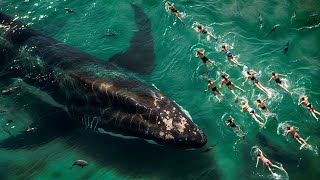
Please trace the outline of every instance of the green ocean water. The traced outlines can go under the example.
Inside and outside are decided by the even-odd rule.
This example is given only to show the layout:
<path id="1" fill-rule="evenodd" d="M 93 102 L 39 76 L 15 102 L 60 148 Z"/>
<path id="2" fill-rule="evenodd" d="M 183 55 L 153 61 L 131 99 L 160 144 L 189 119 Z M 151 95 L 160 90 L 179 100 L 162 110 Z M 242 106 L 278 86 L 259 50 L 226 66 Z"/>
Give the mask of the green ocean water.
<path id="1" fill-rule="evenodd" d="M 140 140 L 126 140 L 78 131 L 62 137 L 53 137 L 48 141 L 31 148 L 9 149 L 0 149 L 0 179 L 273 179 L 267 169 L 261 165 L 255 169 L 255 157 L 251 148 L 258 145 L 272 162 L 281 164 L 287 173 L 275 169 L 279 179 L 317 179 L 320 175 L 319 147 L 320 143 L 320 126 L 306 109 L 297 105 L 299 95 L 308 95 L 316 109 L 320 109 L 319 94 L 320 56 L 319 50 L 320 44 L 320 16 L 310 17 L 313 12 L 320 13 L 320 0 L 291 1 L 287 0 L 252 0 L 238 1 L 234 0 L 214 1 L 187 0 L 174 2 L 177 9 L 183 13 L 184 26 L 170 13 L 166 12 L 164 3 L 159 0 L 103 0 L 64 1 L 30 0 L 21 1 L 15 0 L 0 0 L 0 10 L 18 18 L 22 21 L 56 39 L 106 61 L 115 54 L 126 50 L 136 29 L 133 11 L 129 3 L 133 3 L 142 8 L 151 21 L 155 48 L 155 70 L 149 75 L 142 75 L 126 72 L 146 82 L 150 86 L 154 86 L 189 112 L 193 120 L 207 135 L 209 145 L 218 144 L 213 150 L 207 153 L 200 153 L 201 150 L 185 151 L 167 147 L 152 145 Z M 235 104 L 231 93 L 224 87 L 220 90 L 226 95 L 221 104 L 217 103 L 210 93 L 204 93 L 207 77 L 202 75 L 206 72 L 201 60 L 194 57 L 195 48 L 205 48 L 207 57 L 216 61 L 221 70 L 227 72 L 235 84 L 240 85 L 243 81 L 242 68 L 234 65 L 227 61 L 225 55 L 216 51 L 225 43 L 229 45 L 240 62 L 259 73 L 258 78 L 274 96 L 266 104 L 272 112 L 276 114 L 278 122 L 269 117 L 266 128 L 260 129 L 247 113 L 241 113 L 239 103 Z M 34 120 L 48 117 L 34 112 L 46 104 L 25 95 L 31 94 L 24 89 L 17 94 L 7 97 L 1 97 L 0 108 L 10 110 L 0 115 L 1 125 L 6 126 L 6 119 L 15 120 L 8 127 L 14 135 L 22 134 Z M 286 138 L 276 131 L 286 123 L 299 127 L 299 134 L 304 138 L 309 137 L 310 148 L 299 150 L 300 146 L 290 137 Z M 295 93 L 291 96 L 281 89 L 273 82 L 268 85 L 271 71 L 289 75 L 285 80 L 289 89 Z M 247 97 L 251 106 L 258 97 L 266 97 L 263 93 L 249 83 L 244 84 L 245 93 L 235 92 L 242 97 Z M 224 122 L 231 114 L 246 134 L 246 141 L 241 141 Z M 200 22 L 220 38 L 219 42 L 196 33 L 191 27 L 194 22 Z M 74 167 L 70 172 L 69 168 L 75 159 L 86 159 L 90 165 L 82 169 Z M 118 32 L 118 36 L 100 39 L 102 35 L 109 32 Z M 271 36 L 264 37 L 275 24 L 281 25 Z M 213 67 L 209 77 L 214 80 L 219 75 Z M 2 130 L 0 136 L 1 142 L 10 136 Z M 288 53 L 283 55 L 283 46 L 290 41 Z M 67 13 L 62 9 L 66 7 L 73 9 L 76 13 Z M 263 18 L 263 26 L 260 31 L 259 12 Z M 7 81 L 0 83 L 2 89 L 9 85 Z M 290 20 L 296 10 L 296 17 Z"/>

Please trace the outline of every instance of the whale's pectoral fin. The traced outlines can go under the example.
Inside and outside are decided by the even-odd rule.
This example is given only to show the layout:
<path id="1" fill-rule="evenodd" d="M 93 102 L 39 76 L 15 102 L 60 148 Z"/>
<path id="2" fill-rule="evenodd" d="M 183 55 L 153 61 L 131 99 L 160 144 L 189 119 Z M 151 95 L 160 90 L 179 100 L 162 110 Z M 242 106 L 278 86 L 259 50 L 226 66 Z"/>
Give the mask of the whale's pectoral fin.
<path id="1" fill-rule="evenodd" d="M 131 4 L 132 7 L 135 13 L 135 17 L 137 26 L 137 32 L 135 32 L 134 36 L 131 41 L 129 49 L 125 52 L 117 54 L 110 59 L 110 61 L 125 69 L 142 74 L 146 74 L 151 73 L 154 67 L 154 58 L 155 60 L 154 47 L 153 38 L 151 34 L 151 23 L 146 15 L 138 6 Z"/>

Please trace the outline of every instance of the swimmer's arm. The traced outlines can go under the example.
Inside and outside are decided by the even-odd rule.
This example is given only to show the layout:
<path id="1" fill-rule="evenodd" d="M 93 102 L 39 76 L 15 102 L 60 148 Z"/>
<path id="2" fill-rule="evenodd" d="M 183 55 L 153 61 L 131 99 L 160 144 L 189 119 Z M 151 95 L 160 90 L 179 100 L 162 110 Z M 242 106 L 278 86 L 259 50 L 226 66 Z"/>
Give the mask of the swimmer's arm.
<path id="1" fill-rule="evenodd" d="M 301 105 L 303 101 L 302 102 L 299 98 L 298 103 L 298 105 Z"/>
<path id="2" fill-rule="evenodd" d="M 243 85 L 247 82 L 249 78 L 248 77 L 247 75 L 246 80 L 241 84 Z"/>
<path id="3" fill-rule="evenodd" d="M 195 58 L 196 56 L 198 59 L 199 56 L 197 51 L 195 54 Z"/>
<path id="4" fill-rule="evenodd" d="M 220 83 L 219 81 L 219 88 L 222 88 L 222 86 L 224 83 L 223 79 Z"/>
<path id="5" fill-rule="evenodd" d="M 257 157 L 256 165 L 256 169 L 257 168 L 259 161 L 259 157 Z"/>
<path id="6" fill-rule="evenodd" d="M 288 76 L 285 74 L 278 74 L 278 76 Z"/>
<path id="7" fill-rule="evenodd" d="M 251 74 L 257 74 L 257 72 L 253 70 L 249 72 L 253 73 Z"/>
<path id="8" fill-rule="evenodd" d="M 273 79 L 273 75 L 268 81 L 269 84 L 272 79 Z"/>
<path id="9" fill-rule="evenodd" d="M 264 103 L 267 99 L 268 101 L 268 97 L 264 99 L 263 98 L 262 103 Z"/>
<path id="10" fill-rule="evenodd" d="M 200 32 L 200 29 L 196 26 L 194 29 L 196 32 Z"/>
<path id="11" fill-rule="evenodd" d="M 206 92 L 210 89 L 210 85 L 208 85 L 206 90 L 204 91 Z"/>
<path id="12" fill-rule="evenodd" d="M 241 112 L 243 112 L 244 108 L 242 105 Z"/>
<path id="13" fill-rule="evenodd" d="M 287 136 L 290 130 L 287 130 L 285 134 L 285 136 Z"/>

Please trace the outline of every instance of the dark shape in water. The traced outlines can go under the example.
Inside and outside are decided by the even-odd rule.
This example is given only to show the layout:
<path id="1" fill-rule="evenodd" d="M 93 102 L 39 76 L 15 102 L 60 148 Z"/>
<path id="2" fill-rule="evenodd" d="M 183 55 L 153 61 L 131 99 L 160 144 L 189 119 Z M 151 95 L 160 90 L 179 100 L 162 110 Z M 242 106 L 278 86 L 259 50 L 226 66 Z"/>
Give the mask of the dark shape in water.
<path id="1" fill-rule="evenodd" d="M 115 33 L 109 33 L 104 35 L 100 38 L 100 39 L 108 37 L 111 37 L 119 34 Z"/>
<path id="2" fill-rule="evenodd" d="M 9 111 L 6 110 L 0 109 L 0 113 L 5 113 Z"/>
<path id="3" fill-rule="evenodd" d="M 275 32 L 275 30 L 281 25 L 279 24 L 278 24 L 274 26 L 265 37 L 268 37 L 271 33 Z"/>
<path id="4" fill-rule="evenodd" d="M 73 164 L 69 169 L 71 170 L 73 166 L 75 166 L 76 165 L 81 167 L 82 168 L 88 165 L 88 162 L 84 160 L 76 160 Z"/>
<path id="5" fill-rule="evenodd" d="M 3 126 L 1 126 L 3 130 L 11 136 L 13 135 L 11 133 L 10 130 Z"/>
<path id="6" fill-rule="evenodd" d="M 284 54 L 286 54 L 288 50 L 289 44 L 289 40 L 284 47 Z"/>
<path id="7" fill-rule="evenodd" d="M 12 123 L 14 121 L 11 119 L 9 119 L 5 122 L 8 124 Z"/>
<path id="8" fill-rule="evenodd" d="M 19 89 L 21 89 L 21 86 L 14 86 L 9 88 L 8 88 L 4 90 L 2 90 L 2 95 L 10 95 Z"/>
<path id="9" fill-rule="evenodd" d="M 217 146 L 217 144 L 215 144 L 208 147 L 208 148 L 201 152 L 203 152 L 203 153 L 211 151 L 211 150 Z"/>
<path id="10" fill-rule="evenodd" d="M 319 13 L 314 12 L 310 15 L 308 16 L 313 17 L 319 16 Z"/>
<path id="11" fill-rule="evenodd" d="M 205 145 L 207 141 L 206 136 L 188 116 L 184 113 L 180 107 L 158 91 L 149 87 L 136 79 L 128 76 L 109 63 L 100 60 L 78 50 L 70 47 L 42 34 L 38 31 L 32 29 L 4 14 L 0 12 L 0 22 L 4 25 L 9 25 L 9 29 L 5 32 L 3 36 L 7 41 L 0 46 L 10 50 L 4 61 L 20 68 L 7 69 L 11 74 L 21 78 L 27 83 L 39 88 L 52 96 L 55 101 L 65 106 L 72 118 L 83 124 L 89 129 L 97 130 L 101 133 L 118 134 L 125 136 L 131 136 L 154 141 L 160 144 L 172 145 L 184 148 L 199 148 Z M 132 69 L 139 72 L 140 68 L 151 70 L 154 62 L 153 45 L 150 22 L 141 9 L 132 4 L 138 24 L 138 30 L 135 35 L 127 52 L 123 53 L 126 58 L 126 62 L 132 62 L 136 66 Z M 23 58 L 27 55 L 29 64 L 21 61 L 14 61 L 14 59 L 19 59 Z M 38 60 L 43 61 L 40 66 L 32 67 Z M 114 61 L 120 65 L 125 65 L 126 63 L 120 59 L 120 61 Z M 140 42 L 149 42 L 141 45 Z"/>
<path id="12" fill-rule="evenodd" d="M 73 10 L 68 8 L 65 8 L 63 9 L 70 13 L 74 13 L 74 11 Z"/>
<path id="13" fill-rule="evenodd" d="M 263 26 L 263 19 L 260 13 L 259 12 L 259 16 L 260 30 L 261 30 Z"/>

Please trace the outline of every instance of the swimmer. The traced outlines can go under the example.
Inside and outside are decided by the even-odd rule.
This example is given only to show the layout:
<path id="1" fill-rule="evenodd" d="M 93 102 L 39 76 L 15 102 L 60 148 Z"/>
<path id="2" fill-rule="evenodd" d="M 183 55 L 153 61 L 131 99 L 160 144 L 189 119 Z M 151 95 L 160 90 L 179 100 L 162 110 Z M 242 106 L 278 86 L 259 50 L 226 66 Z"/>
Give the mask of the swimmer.
<path id="1" fill-rule="evenodd" d="M 200 32 L 204 34 L 208 35 L 215 39 L 216 41 L 219 39 L 210 32 L 208 32 L 202 24 L 199 24 L 194 28 L 196 32 Z"/>
<path id="2" fill-rule="evenodd" d="M 264 121 L 262 117 L 256 113 L 256 111 L 252 108 L 250 107 L 247 101 L 242 101 L 241 104 L 241 112 L 244 112 L 242 111 L 247 110 L 248 112 L 251 116 L 261 127 L 265 125 L 260 121 L 257 118 L 257 117 L 261 119 L 263 121 Z"/>
<path id="3" fill-rule="evenodd" d="M 257 105 L 256 103 L 257 108 L 262 108 L 260 109 L 266 112 L 266 113 L 271 114 L 271 111 L 266 107 L 264 103 L 268 98 L 262 100 L 261 99 L 257 99 Z M 274 116 L 271 117 L 276 121 L 277 121 L 276 117 Z"/>
<path id="4" fill-rule="evenodd" d="M 180 12 L 179 11 L 175 9 L 174 4 L 174 3 L 167 2 L 167 9 L 172 11 L 173 14 L 184 24 L 185 24 L 182 20 L 180 16 Z"/>
<path id="5" fill-rule="evenodd" d="M 200 58 L 202 59 L 203 63 L 207 70 L 208 73 L 209 71 L 209 69 L 206 63 L 207 62 L 208 62 L 214 65 L 218 70 L 219 72 L 220 70 L 218 66 L 217 66 L 215 62 L 207 58 L 204 54 L 204 52 L 205 52 L 203 48 L 198 48 L 200 49 L 197 49 L 195 56 L 195 57 Z"/>
<path id="6" fill-rule="evenodd" d="M 293 93 L 289 92 L 289 91 L 284 85 L 280 79 L 279 76 L 282 76 L 287 77 L 287 75 L 275 73 L 275 72 L 270 73 L 272 74 L 272 76 L 268 82 L 269 84 L 271 80 L 274 79 L 277 84 L 283 89 L 287 92 L 291 94 Z"/>
<path id="7" fill-rule="evenodd" d="M 256 167 L 257 168 L 259 161 L 260 160 L 262 161 L 264 165 L 266 165 L 268 169 L 271 173 L 273 175 L 275 175 L 271 169 L 270 165 L 271 166 L 277 168 L 281 170 L 283 169 L 278 166 L 273 164 L 272 164 L 270 160 L 269 160 L 264 156 L 262 151 L 260 149 L 256 149 L 258 150 L 257 154 L 257 158 Z"/>
<path id="8" fill-rule="evenodd" d="M 222 88 L 223 84 L 225 84 L 235 97 L 235 103 L 238 102 L 238 96 L 237 96 L 232 88 L 233 87 L 237 88 L 238 89 L 243 92 L 245 91 L 233 83 L 229 80 L 229 76 L 227 74 L 223 74 L 220 76 L 224 79 L 219 83 L 219 87 Z"/>
<path id="9" fill-rule="evenodd" d="M 289 126 L 288 125 L 287 130 L 285 134 L 286 137 L 289 133 L 292 134 L 293 138 L 300 144 L 303 145 L 301 144 L 306 144 L 305 140 L 300 137 L 298 133 L 294 130 L 294 126 Z"/>
<path id="10" fill-rule="evenodd" d="M 318 119 L 316 115 L 316 114 L 320 115 L 320 113 L 317 111 L 315 109 L 308 100 L 308 97 L 307 96 L 303 96 L 299 99 L 298 104 L 299 105 L 303 103 L 306 107 L 307 107 L 309 111 L 318 122 Z"/>
<path id="11" fill-rule="evenodd" d="M 224 45 L 222 45 L 221 53 L 222 52 L 224 52 L 225 53 L 229 60 L 236 64 L 236 65 L 243 66 L 243 64 L 240 64 L 235 58 L 232 54 L 231 51 L 227 50 L 226 46 Z"/>
<path id="12" fill-rule="evenodd" d="M 259 89 L 265 93 L 266 93 L 266 94 L 269 98 L 269 94 L 266 88 L 263 86 L 261 84 L 256 78 L 254 75 L 257 74 L 255 71 L 247 71 L 246 78 L 246 80 L 241 84 L 244 85 L 244 83 L 248 81 L 248 79 L 252 80 L 253 84 Z"/>
<path id="13" fill-rule="evenodd" d="M 214 84 L 216 81 L 217 80 L 211 81 L 209 78 L 208 81 L 208 88 L 204 91 L 207 92 L 210 88 L 212 91 L 213 96 L 217 99 L 220 104 L 221 102 L 221 101 L 218 97 L 216 93 L 218 93 L 222 96 L 224 96 L 218 89 Z"/>
<path id="14" fill-rule="evenodd" d="M 238 135 L 239 136 L 244 139 L 245 137 L 245 135 L 240 128 L 240 126 L 236 125 L 234 121 L 234 119 L 231 115 L 225 122 L 225 124 L 235 130 L 235 131 Z"/>

